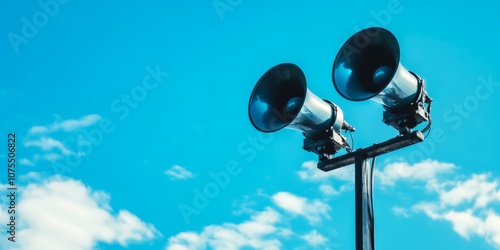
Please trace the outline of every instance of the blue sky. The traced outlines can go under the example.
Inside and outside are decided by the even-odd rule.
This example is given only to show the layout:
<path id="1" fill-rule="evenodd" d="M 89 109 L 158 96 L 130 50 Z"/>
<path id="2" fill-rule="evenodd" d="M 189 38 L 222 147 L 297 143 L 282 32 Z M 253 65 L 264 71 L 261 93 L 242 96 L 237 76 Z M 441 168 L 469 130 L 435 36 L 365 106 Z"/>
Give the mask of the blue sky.
<path id="1" fill-rule="evenodd" d="M 499 121 L 493 116 L 500 105 L 500 83 L 497 2 L 481 4 L 457 1 L 452 4 L 427 1 L 394 0 L 370 2 L 296 1 L 151 1 L 140 3 L 85 3 L 80 1 L 42 0 L 38 2 L 2 2 L 0 10 L 0 63 L 0 102 L 3 112 L 0 127 L 6 142 L 9 131 L 17 133 L 17 243 L 8 242 L 5 226 L 0 241 L 1 249 L 226 249 L 354 249 L 354 202 L 352 166 L 325 174 L 315 168 L 316 155 L 301 150 L 303 135 L 290 129 L 272 134 L 261 134 L 252 127 L 247 116 L 247 102 L 254 84 L 267 69 L 281 62 L 291 62 L 300 66 L 306 75 L 309 89 L 319 96 L 337 104 L 343 109 L 347 121 L 355 127 L 356 149 L 397 136 L 397 131 L 381 123 L 383 107 L 373 101 L 349 102 L 336 93 L 331 82 L 331 67 L 337 51 L 347 38 L 364 27 L 378 26 L 390 29 L 400 42 L 402 64 L 425 79 L 428 92 L 433 99 L 433 130 L 425 142 L 378 158 L 375 176 L 376 245 L 378 249 L 500 249 L 500 173 L 495 159 Z M 4 170 L 0 178 L 2 192 L 0 222 L 8 224 L 7 176 Z M 1 160 L 7 162 L 7 147 L 2 145 Z"/>

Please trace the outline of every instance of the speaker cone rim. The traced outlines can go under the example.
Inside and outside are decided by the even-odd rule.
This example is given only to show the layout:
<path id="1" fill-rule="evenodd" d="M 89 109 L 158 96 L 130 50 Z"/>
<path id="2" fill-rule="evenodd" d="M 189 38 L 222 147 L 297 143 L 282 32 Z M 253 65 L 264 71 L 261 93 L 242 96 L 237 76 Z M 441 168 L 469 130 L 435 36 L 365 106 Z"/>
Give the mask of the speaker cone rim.
<path id="1" fill-rule="evenodd" d="M 307 83 L 305 78 L 305 74 L 303 72 L 300 67 L 295 64 L 286 62 L 288 63 L 284 63 L 278 64 L 272 67 L 265 72 L 259 79 L 253 88 L 250 97 L 248 104 L 248 113 L 249 119 L 254 128 L 261 132 L 270 133 L 278 131 L 286 127 L 298 116 L 300 112 L 295 113 L 287 122 L 282 120 L 283 124 L 273 129 L 263 129 L 255 123 L 251 113 L 251 105 L 256 95 L 256 93 L 264 83 L 266 79 L 270 75 L 275 73 L 284 69 L 293 70 L 300 78 L 300 84 L 302 89 L 304 93 L 304 97 L 300 104 L 302 107 L 305 101 L 305 96 L 307 92 Z"/>
<path id="2" fill-rule="evenodd" d="M 397 39 L 392 32 L 384 28 L 380 27 L 369 27 L 371 28 L 366 28 L 357 32 L 350 37 L 346 40 L 337 54 L 334 61 L 332 68 L 332 81 L 335 89 L 339 95 L 346 99 L 350 101 L 364 101 L 372 98 L 376 96 L 386 88 L 392 81 L 387 81 L 378 91 L 371 94 L 366 97 L 360 98 L 354 98 L 346 94 L 340 90 L 335 79 L 335 73 L 337 66 L 339 62 L 339 58 L 342 54 L 345 47 L 348 45 L 352 44 L 354 39 L 359 35 L 363 33 L 367 34 L 369 32 L 375 32 L 379 33 L 378 37 L 382 33 L 393 42 L 396 46 L 395 50 L 397 54 L 396 58 L 395 67 L 393 71 L 390 76 L 391 80 L 395 75 L 400 62 L 400 48 L 399 43 Z"/>

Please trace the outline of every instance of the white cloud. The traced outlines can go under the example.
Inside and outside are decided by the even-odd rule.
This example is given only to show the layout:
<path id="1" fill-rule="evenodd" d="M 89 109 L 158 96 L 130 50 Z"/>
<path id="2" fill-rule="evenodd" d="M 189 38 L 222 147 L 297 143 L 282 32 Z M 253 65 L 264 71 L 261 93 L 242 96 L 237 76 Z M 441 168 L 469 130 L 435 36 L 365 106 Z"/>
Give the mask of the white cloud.
<path id="1" fill-rule="evenodd" d="M 420 202 L 412 206 L 412 210 L 416 212 L 422 212 L 424 213 L 432 219 L 435 220 L 441 218 L 441 214 L 440 216 L 438 212 L 439 208 L 440 207 L 436 204 L 431 202 Z"/>
<path id="2" fill-rule="evenodd" d="M 500 215 L 492 210 L 490 209 L 478 212 L 472 209 L 467 209 L 462 211 L 458 211 L 451 208 L 442 209 L 432 204 L 419 203 L 413 207 L 417 211 L 421 211 L 425 213 L 434 220 L 444 220 L 450 222 L 455 232 L 456 232 L 465 239 L 470 239 L 471 236 L 476 236 L 484 238 L 487 242 L 496 248 L 500 249 Z"/>
<path id="3" fill-rule="evenodd" d="M 327 242 L 327 238 L 320 234 L 315 230 L 313 230 L 308 234 L 306 234 L 301 237 L 303 239 L 308 242 L 311 246 L 315 247 L 319 245 L 325 244 Z"/>
<path id="4" fill-rule="evenodd" d="M 394 206 L 391 210 L 395 215 L 399 217 L 403 217 L 405 218 L 409 217 L 409 213 L 408 213 L 407 209 L 399 207 L 400 206 Z"/>
<path id="5" fill-rule="evenodd" d="M 178 165 L 174 165 L 174 166 L 164 172 L 167 175 L 173 178 L 174 179 L 181 179 L 181 180 L 194 178 L 194 174 L 185 168 Z"/>
<path id="6" fill-rule="evenodd" d="M 421 202 L 413 206 L 414 210 L 423 212 L 433 219 L 449 221 L 452 225 L 454 230 L 461 236 L 468 239 L 473 235 L 481 237 L 494 246 L 500 249 L 500 217 L 499 212 L 492 209 L 496 206 L 490 206 L 493 202 L 500 203 L 500 188 L 498 184 L 498 180 L 491 180 L 491 174 L 474 175 L 465 181 L 448 182 L 435 190 L 438 195 L 438 200 L 431 202 Z"/>
<path id="7" fill-rule="evenodd" d="M 484 174 L 478 175 L 473 175 L 472 178 L 463 182 L 457 182 L 453 185 L 454 187 L 448 191 L 444 190 L 439 190 L 441 202 L 445 205 L 457 206 L 458 205 L 469 202 L 473 202 L 474 208 L 483 208 L 490 204 L 491 202 L 496 201 L 500 201 L 500 190 L 498 186 L 498 181 L 494 180 L 489 182 L 490 175 Z"/>
<path id="8" fill-rule="evenodd" d="M 442 219 L 445 219 L 451 222 L 455 231 L 464 238 L 469 239 L 470 235 L 476 232 L 479 234 L 484 234 L 484 230 L 482 227 L 482 221 L 478 217 L 474 216 L 472 210 L 468 210 L 461 212 L 453 211 L 449 211 L 442 215 Z"/>
<path id="9" fill-rule="evenodd" d="M 346 184 L 339 186 L 341 187 L 337 189 L 332 186 L 333 185 L 325 184 L 321 184 L 319 187 L 320 192 L 324 195 L 327 196 L 335 196 L 339 195 L 348 190 L 351 190 L 353 186 L 349 183 L 350 184 Z"/>
<path id="10" fill-rule="evenodd" d="M 276 233 L 280 236 L 286 238 L 288 238 L 294 235 L 295 233 L 291 230 L 287 228 L 280 228 L 278 232 Z"/>
<path id="11" fill-rule="evenodd" d="M 492 212 L 489 212 L 485 220 L 484 221 L 484 233 L 486 236 L 487 241 L 492 245 L 497 246 L 495 247 L 500 248 L 500 215 L 496 213 Z"/>
<path id="12" fill-rule="evenodd" d="M 26 158 L 21 158 L 19 161 L 19 162 L 21 165 L 30 166 L 34 166 L 34 162 L 33 162 Z"/>
<path id="13" fill-rule="evenodd" d="M 240 249 L 246 247 L 254 249 L 268 249 L 272 250 L 281 248 L 282 243 L 276 238 L 278 232 L 280 231 L 277 225 L 280 221 L 281 215 L 271 208 L 266 208 L 265 210 L 254 215 L 248 220 L 239 224 L 229 223 L 225 223 L 221 225 L 210 225 L 205 227 L 201 233 L 191 232 L 182 232 L 174 236 L 169 238 L 166 250 L 183 250 L 204 249 L 227 250 Z"/>
<path id="14" fill-rule="evenodd" d="M 491 174 L 475 174 L 465 179 L 462 176 L 460 180 L 450 180 L 451 176 L 441 174 L 444 173 L 451 173 L 457 168 L 455 165 L 436 161 L 427 160 L 413 165 L 404 162 L 392 163 L 376 174 L 383 186 L 393 186 L 400 182 L 406 181 L 411 182 L 421 182 L 431 194 L 435 194 L 437 199 L 429 201 L 421 201 L 415 204 L 411 207 L 411 211 L 418 213 L 423 213 L 433 220 L 447 221 L 451 224 L 454 231 L 465 239 L 475 236 L 483 238 L 493 246 L 500 249 L 500 217 L 499 212 L 494 210 L 495 206 L 491 206 L 500 203 L 500 189 L 499 180 L 493 178 Z M 408 210 L 394 205 L 392 212 L 398 216 L 407 217 L 409 216 Z"/>
<path id="15" fill-rule="evenodd" d="M 62 158 L 63 157 L 59 154 L 55 153 L 48 153 L 46 154 L 39 155 L 37 154 L 34 155 L 34 160 L 37 161 L 41 159 L 52 162 L 56 161 Z"/>
<path id="16" fill-rule="evenodd" d="M 353 182 L 354 180 L 354 169 L 353 165 L 348 166 L 337 169 L 331 171 L 325 172 L 317 168 L 317 162 L 313 161 L 307 161 L 302 164 L 302 169 L 297 172 L 301 180 L 305 181 L 314 182 L 322 181 L 324 180 L 333 178 L 334 179 Z"/>
<path id="17" fill-rule="evenodd" d="M 332 196 L 338 196 L 343 192 L 352 188 L 354 180 L 354 170 L 353 165 L 348 166 L 337 169 L 331 171 L 325 172 L 317 168 L 317 162 L 313 161 L 307 161 L 302 164 L 302 168 L 297 173 L 300 179 L 306 182 L 320 183 L 319 190 L 324 196 L 325 200 Z M 339 181 L 344 183 L 337 190 L 331 182 L 339 183 Z"/>
<path id="18" fill-rule="evenodd" d="M 448 173 L 454 170 L 456 167 L 455 165 L 448 163 L 443 163 L 436 161 L 431 160 L 427 160 L 411 165 L 405 162 L 398 162 L 387 165 L 382 171 L 375 170 L 375 176 L 379 178 L 381 185 L 391 186 L 395 185 L 399 181 L 426 181 L 435 179 L 438 174 L 444 173 Z"/>
<path id="19" fill-rule="evenodd" d="M 83 129 L 97 124 L 102 119 L 99 115 L 91 114 L 75 119 L 62 120 L 59 118 L 54 122 L 50 124 L 42 126 L 34 126 L 29 129 L 26 138 L 23 138 L 23 145 L 26 147 L 32 147 L 40 150 L 43 152 L 33 152 L 33 157 L 27 157 L 25 163 L 32 166 L 37 165 L 39 161 L 55 162 L 66 156 L 74 156 L 81 157 L 86 155 L 85 149 L 92 153 L 92 146 L 91 139 L 84 136 Z M 64 140 L 56 139 L 63 135 Z M 98 139 L 92 138 L 97 141 L 102 140 L 102 136 Z M 49 136 L 50 133 L 61 132 Z"/>
<path id="20" fill-rule="evenodd" d="M 308 242 L 310 246 L 317 246 L 325 244 L 328 240 L 315 229 L 306 234 L 298 234 L 292 231 L 290 227 L 290 220 L 299 215 L 306 217 L 309 221 L 316 222 L 325 217 L 328 217 L 327 213 L 330 209 L 329 206 L 318 201 L 309 201 L 305 198 L 286 192 L 279 192 L 269 197 L 276 205 L 284 209 L 288 213 L 281 213 L 271 207 L 267 207 L 260 211 L 250 210 L 251 214 L 250 218 L 240 223 L 225 223 L 205 226 L 200 232 L 192 231 L 181 232 L 169 238 L 165 250 L 185 250 L 206 249 L 225 250 L 248 249 L 289 249 L 283 246 L 283 242 L 293 239 L 302 239 Z M 248 197 L 244 197 L 245 202 L 248 202 Z M 259 197 L 263 197 L 259 190 Z M 301 231 L 305 230 L 303 225 Z"/>
<path id="21" fill-rule="evenodd" d="M 62 158 L 63 157 L 62 154 L 52 152 L 41 154 L 34 154 L 31 160 L 27 158 L 22 158 L 18 161 L 21 165 L 34 167 L 38 161 L 39 162 L 41 160 L 49 161 L 50 162 L 54 162 Z"/>
<path id="22" fill-rule="evenodd" d="M 325 184 L 321 184 L 319 188 L 321 192 L 325 195 L 330 196 L 339 195 L 340 193 L 340 192 L 330 185 Z"/>
<path id="23" fill-rule="evenodd" d="M 257 194 L 256 196 L 245 195 L 242 200 L 238 199 L 233 200 L 232 205 L 233 209 L 232 214 L 235 215 L 249 214 L 253 214 L 257 212 L 254 208 L 257 204 L 257 202 L 253 199 L 261 195 Z"/>
<path id="24" fill-rule="evenodd" d="M 42 176 L 39 172 L 36 172 L 32 171 L 20 176 L 19 180 L 20 180 L 26 183 L 26 182 L 33 181 L 37 181 L 41 180 Z"/>
<path id="25" fill-rule="evenodd" d="M 302 197 L 286 192 L 279 192 L 272 196 L 273 202 L 278 206 L 284 210 L 294 215 L 299 215 L 303 216 L 311 223 L 315 223 L 320 222 L 323 217 L 329 219 L 328 213 L 331 209 L 330 206 L 318 200 L 316 200 L 309 202 L 307 198 Z"/>
<path id="26" fill-rule="evenodd" d="M 34 126 L 29 129 L 28 134 L 45 134 L 59 131 L 60 130 L 67 132 L 78 130 L 85 128 L 89 126 L 93 125 L 102 119 L 99 115 L 95 114 L 91 114 L 82 117 L 78 119 L 71 119 L 59 121 L 48 125 L 40 126 Z"/>
<path id="27" fill-rule="evenodd" d="M 201 236 L 194 232 L 181 232 L 175 236 L 170 238 L 168 244 L 166 248 L 168 250 L 189 250 L 202 249 L 206 248 L 206 240 L 201 237 Z"/>
<path id="28" fill-rule="evenodd" d="M 64 155 L 68 155 L 72 153 L 63 143 L 59 141 L 49 137 L 43 137 L 37 140 L 30 140 L 25 142 L 24 145 L 26 147 L 38 147 L 44 151 L 47 152 L 52 150 L 55 148 L 60 150 Z"/>
<path id="29" fill-rule="evenodd" d="M 18 213 L 23 215 L 19 217 L 17 222 L 19 226 L 17 237 L 22 240 L 17 241 L 15 245 L 2 243 L 4 249 L 16 249 L 20 250 L 31 249 L 46 249 L 61 250 L 66 249 L 85 250 L 95 249 L 98 243 L 106 243 L 110 244 L 117 243 L 125 247 L 129 244 L 143 242 L 161 236 L 153 225 L 145 223 L 127 210 L 120 210 L 116 213 L 112 211 L 109 205 L 109 195 L 101 191 L 94 191 L 79 181 L 56 176 L 39 182 L 30 184 L 24 188 L 19 199 Z"/>

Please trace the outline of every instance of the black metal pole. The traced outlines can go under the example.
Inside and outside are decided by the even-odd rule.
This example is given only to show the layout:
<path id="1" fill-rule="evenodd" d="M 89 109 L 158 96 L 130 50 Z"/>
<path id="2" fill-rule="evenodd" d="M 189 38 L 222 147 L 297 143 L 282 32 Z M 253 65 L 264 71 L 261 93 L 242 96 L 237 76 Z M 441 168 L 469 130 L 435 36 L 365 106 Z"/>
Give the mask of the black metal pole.
<path id="1" fill-rule="evenodd" d="M 371 216 L 372 207 L 371 206 L 371 170 L 369 164 L 369 160 L 365 158 L 363 149 L 358 149 L 355 153 L 355 212 L 356 234 L 356 250 L 374 250 L 373 227 Z"/>
<path id="2" fill-rule="evenodd" d="M 384 142 L 370 146 L 364 149 L 361 148 L 353 152 L 327 160 L 318 163 L 318 168 L 326 172 L 353 164 L 355 164 L 355 212 L 356 234 L 356 250 L 375 250 L 374 239 L 374 225 L 372 224 L 373 212 L 371 201 L 371 192 L 372 188 L 371 177 L 371 171 L 368 159 L 381 155 L 424 141 L 423 133 L 416 131 L 405 135 L 396 137 Z"/>

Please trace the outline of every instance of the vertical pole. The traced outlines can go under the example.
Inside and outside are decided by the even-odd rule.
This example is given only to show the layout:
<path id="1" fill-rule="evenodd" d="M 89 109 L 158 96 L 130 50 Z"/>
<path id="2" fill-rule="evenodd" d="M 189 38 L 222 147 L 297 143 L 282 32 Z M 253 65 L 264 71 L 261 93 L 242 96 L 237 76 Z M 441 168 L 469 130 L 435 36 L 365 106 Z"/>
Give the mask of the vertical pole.
<path id="1" fill-rule="evenodd" d="M 355 156 L 355 203 L 356 245 L 356 250 L 374 250 L 374 240 L 372 236 L 373 227 L 371 219 L 373 215 L 371 213 L 371 181 L 371 172 L 369 164 L 369 160 L 364 157 L 364 149 L 357 149 Z"/>

